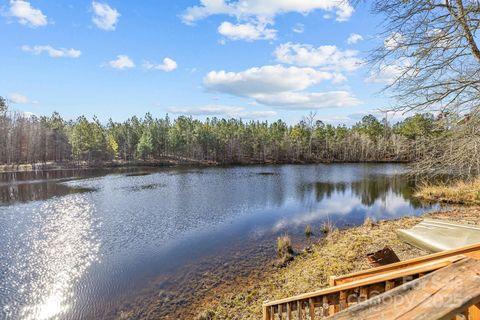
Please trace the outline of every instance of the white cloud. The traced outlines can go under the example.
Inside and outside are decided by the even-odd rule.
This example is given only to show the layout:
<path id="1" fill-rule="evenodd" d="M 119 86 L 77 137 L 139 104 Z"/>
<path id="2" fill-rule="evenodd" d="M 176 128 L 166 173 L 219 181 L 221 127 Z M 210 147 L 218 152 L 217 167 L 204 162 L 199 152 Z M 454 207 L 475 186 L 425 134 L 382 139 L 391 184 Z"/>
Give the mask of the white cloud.
<path id="1" fill-rule="evenodd" d="M 320 46 L 316 48 L 307 44 L 284 43 L 277 47 L 274 54 L 279 62 L 302 66 L 315 67 L 321 67 L 323 70 L 354 71 L 362 65 L 363 61 L 357 57 L 358 52 L 353 50 L 347 50 L 343 51 L 333 45 L 328 45 Z"/>
<path id="2" fill-rule="evenodd" d="M 233 24 L 229 22 L 223 22 L 218 28 L 218 32 L 222 35 L 230 39 L 235 40 L 245 40 L 249 41 L 256 40 L 272 40 L 276 38 L 276 34 L 277 30 L 268 27 L 269 23 L 262 23 L 260 22 L 240 24 Z"/>
<path id="3" fill-rule="evenodd" d="M 187 8 L 185 14 L 181 17 L 185 23 L 189 24 L 212 15 L 217 15 L 221 14 L 234 16 L 240 19 L 250 18 L 252 17 L 257 18 L 261 17 L 274 18 L 276 15 L 291 12 L 295 12 L 303 14 L 307 14 L 315 10 L 322 10 L 330 12 L 335 12 L 338 21 L 343 21 L 348 20 L 353 13 L 354 9 L 347 1 L 331 0 L 239 0 L 235 1 L 217 0 L 200 0 L 200 5 Z"/>
<path id="4" fill-rule="evenodd" d="M 351 33 L 347 39 L 347 43 L 350 44 L 355 44 L 364 39 L 362 35 L 354 33 Z"/>
<path id="5" fill-rule="evenodd" d="M 192 25 L 197 21 L 213 15 L 226 15 L 237 18 L 237 25 L 229 22 L 224 22 L 219 26 L 218 31 L 225 36 L 235 40 L 248 40 L 246 41 L 275 39 L 277 30 L 267 27 L 274 24 L 274 20 L 277 15 L 293 12 L 299 13 L 305 15 L 316 10 L 323 10 L 329 12 L 335 12 L 337 21 L 345 21 L 349 19 L 354 10 L 347 0 L 343 1 L 339 0 L 200 0 L 200 4 L 196 6 L 188 7 L 186 11 L 182 16 L 182 21 L 187 24 Z M 293 30 L 299 33 L 303 32 L 303 26 L 298 26 Z"/>
<path id="6" fill-rule="evenodd" d="M 366 80 L 366 82 L 371 83 L 388 84 L 390 84 L 394 83 L 397 78 L 402 74 L 402 70 L 399 66 L 395 65 L 384 65 L 376 71 L 372 71 L 369 76 Z"/>
<path id="7" fill-rule="evenodd" d="M 101 3 L 93 1 L 92 3 L 92 7 L 94 14 L 92 18 L 93 23 L 99 28 L 107 31 L 111 31 L 115 30 L 116 26 L 121 15 L 116 9 L 112 8 L 106 3 Z"/>
<path id="8" fill-rule="evenodd" d="M 401 59 L 391 64 L 383 64 L 379 65 L 376 69 L 371 71 L 369 76 L 366 80 L 367 83 L 374 83 L 385 84 L 390 85 L 403 76 L 408 76 L 413 74 L 413 70 L 411 68 L 411 62 L 407 59 Z"/>
<path id="9" fill-rule="evenodd" d="M 299 23 L 297 23 L 292 29 L 292 31 L 299 34 L 304 33 L 305 29 L 303 24 Z"/>
<path id="10" fill-rule="evenodd" d="M 271 66 L 266 66 L 251 68 L 241 72 L 212 71 L 208 73 L 203 82 L 206 88 L 210 90 L 227 93 L 239 96 L 243 96 L 247 97 L 263 93 L 277 93 L 287 91 L 298 91 L 303 90 L 315 84 L 328 80 L 341 82 L 344 78 L 339 74 L 316 70 L 311 68 L 286 67 L 279 65 L 273 65 Z"/>
<path id="11" fill-rule="evenodd" d="M 290 106 L 300 108 L 318 108 L 352 106 L 360 104 L 360 101 L 354 97 L 348 91 L 306 92 L 305 90 L 324 81 L 340 82 L 345 79 L 340 73 L 322 71 L 311 68 L 287 67 L 279 65 L 272 66 L 265 66 L 258 68 L 253 68 L 240 72 L 212 71 L 204 78 L 203 82 L 206 89 L 211 91 L 229 94 L 240 97 L 252 98 L 258 103 L 265 105 L 281 107 Z"/>
<path id="12" fill-rule="evenodd" d="M 405 38 L 402 34 L 397 32 L 392 32 L 391 35 L 384 40 L 384 45 L 387 50 L 393 50 L 402 47 L 405 42 Z"/>
<path id="13" fill-rule="evenodd" d="M 64 57 L 73 58 L 77 58 L 81 56 L 81 51 L 75 49 L 55 48 L 51 47 L 53 46 L 45 45 L 38 45 L 31 47 L 27 45 L 23 45 L 25 46 L 22 46 L 22 50 L 26 52 L 30 52 L 36 55 L 39 55 L 43 53 L 47 53 L 50 57 L 57 58 Z"/>
<path id="14" fill-rule="evenodd" d="M 131 59 L 126 55 L 118 55 L 116 60 L 113 60 L 109 62 L 109 64 L 112 68 L 119 69 L 123 69 L 134 68 L 135 66 L 135 64 L 132 59 Z"/>
<path id="15" fill-rule="evenodd" d="M 7 14 L 10 16 L 17 18 L 20 24 L 27 25 L 31 27 L 35 27 L 44 26 L 48 24 L 47 18 L 40 9 L 33 8 L 28 1 L 20 0 L 10 0 L 10 6 L 9 10 Z"/>
<path id="16" fill-rule="evenodd" d="M 145 68 L 150 70 L 151 69 L 161 70 L 166 72 L 170 72 L 178 68 L 177 62 L 172 59 L 167 57 L 163 59 L 163 63 L 161 64 L 155 64 L 148 62 L 147 61 L 144 65 Z"/>
<path id="17" fill-rule="evenodd" d="M 18 93 L 11 93 L 8 97 L 8 98 L 12 103 L 17 104 L 27 104 L 32 102 L 25 96 Z"/>
<path id="18" fill-rule="evenodd" d="M 248 111 L 243 107 L 239 107 L 220 105 L 206 105 L 208 106 L 194 107 L 172 107 L 168 108 L 168 112 L 179 114 L 189 115 L 204 116 L 224 116 L 234 118 L 244 118 L 249 119 L 266 118 L 275 116 L 278 114 L 274 111 Z"/>
<path id="19" fill-rule="evenodd" d="M 256 98 L 257 101 L 265 105 L 283 107 L 295 107 L 301 109 L 311 109 L 332 108 L 358 106 L 362 102 L 347 91 L 328 91 L 326 92 L 284 92 L 276 94 L 270 94 L 258 95 Z"/>

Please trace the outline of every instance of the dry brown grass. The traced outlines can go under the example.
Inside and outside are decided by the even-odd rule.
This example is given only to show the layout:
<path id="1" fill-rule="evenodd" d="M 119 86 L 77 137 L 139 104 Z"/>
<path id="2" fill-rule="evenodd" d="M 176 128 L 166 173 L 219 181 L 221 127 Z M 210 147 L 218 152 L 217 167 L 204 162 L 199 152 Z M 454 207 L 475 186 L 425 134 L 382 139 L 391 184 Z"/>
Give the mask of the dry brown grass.
<path id="1" fill-rule="evenodd" d="M 437 201 L 446 203 L 463 204 L 469 204 L 480 205 L 480 178 L 477 178 L 471 181 L 461 181 L 451 184 L 429 184 L 425 183 L 418 189 L 414 196 L 420 199 L 430 201 Z"/>

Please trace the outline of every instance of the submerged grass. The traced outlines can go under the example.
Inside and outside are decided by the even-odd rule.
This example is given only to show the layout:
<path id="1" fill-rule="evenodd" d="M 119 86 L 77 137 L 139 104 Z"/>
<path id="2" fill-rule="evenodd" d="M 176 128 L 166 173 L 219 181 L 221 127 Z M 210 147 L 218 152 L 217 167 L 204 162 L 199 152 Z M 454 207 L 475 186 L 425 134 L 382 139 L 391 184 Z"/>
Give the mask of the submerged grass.
<path id="1" fill-rule="evenodd" d="M 419 187 L 414 196 L 420 199 L 430 201 L 436 201 L 445 203 L 460 204 L 467 204 L 480 205 L 480 178 L 475 179 L 470 181 L 459 181 L 452 184 L 441 183 L 437 184 L 430 184 L 426 183 Z"/>
<path id="2" fill-rule="evenodd" d="M 309 239 L 312 235 L 312 228 L 310 224 L 307 224 L 305 228 L 305 236 Z"/>
<path id="3" fill-rule="evenodd" d="M 277 251 L 278 255 L 281 260 L 282 264 L 292 259 L 294 251 L 293 250 L 291 238 L 287 235 L 284 235 L 277 238 Z"/>

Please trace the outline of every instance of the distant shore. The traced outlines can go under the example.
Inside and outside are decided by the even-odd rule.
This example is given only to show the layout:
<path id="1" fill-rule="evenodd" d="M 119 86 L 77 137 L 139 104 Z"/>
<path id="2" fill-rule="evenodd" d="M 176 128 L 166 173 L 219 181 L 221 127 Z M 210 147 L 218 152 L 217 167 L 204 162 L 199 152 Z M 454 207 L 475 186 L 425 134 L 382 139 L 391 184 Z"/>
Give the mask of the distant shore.
<path id="1" fill-rule="evenodd" d="M 0 173 L 15 172 L 43 171 L 58 170 L 85 169 L 99 169 L 118 168 L 141 167 L 170 167 L 181 166 L 200 167 L 223 166 L 237 166 L 260 165 L 303 164 L 318 164 L 341 163 L 410 163 L 407 161 L 380 160 L 370 161 L 341 161 L 335 160 L 329 161 L 311 160 L 313 161 L 304 160 L 292 161 L 256 160 L 231 163 L 223 163 L 207 160 L 200 160 L 178 157 L 166 157 L 161 159 L 126 161 L 122 160 L 100 161 L 75 161 L 53 162 L 44 162 L 29 164 L 0 164 Z"/>
<path id="2" fill-rule="evenodd" d="M 94 161 L 90 162 L 86 161 L 49 162 L 29 164 L 6 164 L 0 165 L 0 172 L 19 172 L 40 171 L 59 170 L 82 169 L 92 169 L 115 168 L 142 167 L 167 167 L 183 165 L 208 166 L 216 165 L 215 163 L 196 161 L 182 161 L 167 159 L 162 159 L 163 160 L 129 161 L 118 160 L 106 161 Z"/>

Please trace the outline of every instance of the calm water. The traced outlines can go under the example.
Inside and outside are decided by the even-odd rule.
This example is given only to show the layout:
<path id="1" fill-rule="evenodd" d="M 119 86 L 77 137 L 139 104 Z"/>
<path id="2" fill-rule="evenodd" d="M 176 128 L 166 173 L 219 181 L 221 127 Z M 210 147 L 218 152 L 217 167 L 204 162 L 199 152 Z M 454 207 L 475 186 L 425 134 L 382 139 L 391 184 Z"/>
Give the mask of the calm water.
<path id="1" fill-rule="evenodd" d="M 265 263 L 275 257 L 274 240 L 280 234 L 289 233 L 296 242 L 302 242 L 304 226 L 309 223 L 318 231 L 322 222 L 329 220 L 340 226 L 361 224 L 368 215 L 374 219 L 388 219 L 406 215 L 416 215 L 430 209 L 411 199 L 413 184 L 401 175 L 404 168 L 400 165 L 335 164 L 331 165 L 298 165 L 192 169 L 146 169 L 133 174 L 123 171 L 56 171 L 44 173 L 0 174 L 0 319 L 66 319 L 115 318 L 128 309 L 156 308 L 156 316 L 167 318 L 175 309 L 188 303 L 192 290 L 198 293 L 208 289 L 207 281 L 219 283 L 230 279 L 218 277 L 217 272 L 246 276 L 255 263 Z"/>

